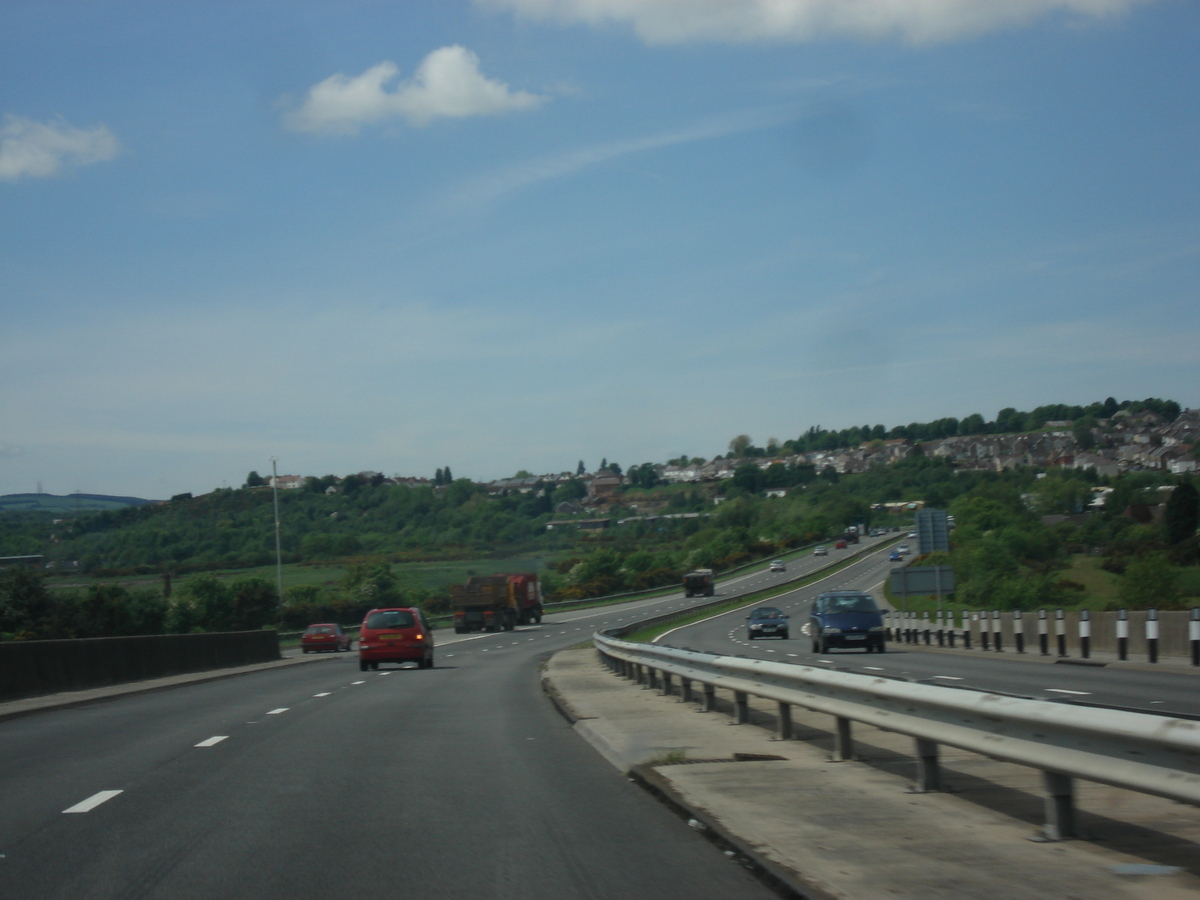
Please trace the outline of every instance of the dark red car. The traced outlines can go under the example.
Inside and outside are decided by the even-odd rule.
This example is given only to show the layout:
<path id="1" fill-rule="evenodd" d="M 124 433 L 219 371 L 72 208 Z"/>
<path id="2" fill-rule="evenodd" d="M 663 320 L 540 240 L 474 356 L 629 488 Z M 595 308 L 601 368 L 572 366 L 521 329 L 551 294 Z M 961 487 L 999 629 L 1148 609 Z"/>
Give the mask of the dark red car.
<path id="1" fill-rule="evenodd" d="M 359 643 L 360 670 L 378 669 L 380 662 L 401 663 L 411 661 L 417 662 L 420 668 L 434 668 L 434 646 L 432 630 L 419 608 L 383 608 L 371 610 L 365 617 L 360 630 Z"/>
<path id="2" fill-rule="evenodd" d="M 308 626 L 301 638 L 301 647 L 304 653 L 325 651 L 334 652 L 349 651 L 351 647 L 352 637 L 343 630 L 340 625 L 333 623 L 321 623 Z"/>

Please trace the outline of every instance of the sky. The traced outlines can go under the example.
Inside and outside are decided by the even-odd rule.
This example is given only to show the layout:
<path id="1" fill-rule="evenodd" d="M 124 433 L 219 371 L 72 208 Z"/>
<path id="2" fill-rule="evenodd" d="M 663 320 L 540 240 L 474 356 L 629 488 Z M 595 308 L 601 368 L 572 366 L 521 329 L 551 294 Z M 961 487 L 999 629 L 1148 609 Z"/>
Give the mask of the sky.
<path id="1" fill-rule="evenodd" d="M 0 5 L 0 493 L 77 491 L 159 498 L 241 485 L 249 472 L 314 475 L 363 471 L 432 476 L 438 466 L 477 480 L 540 472 L 722 454 L 735 434 L 783 441 L 810 428 L 902 423 L 1041 405 L 1161 397 L 1200 407 L 1200 5 L 1190 0 L 346 0 L 7 1 Z"/>

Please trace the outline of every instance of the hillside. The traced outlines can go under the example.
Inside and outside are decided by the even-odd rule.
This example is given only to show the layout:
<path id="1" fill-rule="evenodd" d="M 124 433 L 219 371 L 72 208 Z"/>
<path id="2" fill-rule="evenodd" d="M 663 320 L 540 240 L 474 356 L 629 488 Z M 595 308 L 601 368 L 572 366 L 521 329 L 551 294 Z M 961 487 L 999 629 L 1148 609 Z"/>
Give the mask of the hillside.
<path id="1" fill-rule="evenodd" d="M 19 493 L 17 494 L 0 495 L 0 513 L 20 511 L 34 511 L 57 512 L 72 514 L 84 511 L 111 510 L 132 507 L 151 505 L 159 502 L 142 498 L 78 493 L 63 496 L 43 493 Z"/>

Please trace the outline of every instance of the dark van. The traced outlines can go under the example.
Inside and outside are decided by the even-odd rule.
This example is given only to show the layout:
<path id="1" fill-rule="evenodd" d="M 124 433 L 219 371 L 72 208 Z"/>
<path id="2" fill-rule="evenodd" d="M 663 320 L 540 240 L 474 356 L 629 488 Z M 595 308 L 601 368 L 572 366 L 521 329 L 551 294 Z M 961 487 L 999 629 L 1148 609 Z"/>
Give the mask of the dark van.
<path id="1" fill-rule="evenodd" d="M 810 621 L 813 653 L 826 653 L 832 648 L 861 648 L 868 652 L 885 652 L 885 631 L 881 613 L 873 598 L 869 595 L 858 591 L 835 591 L 821 594 L 813 600 Z"/>

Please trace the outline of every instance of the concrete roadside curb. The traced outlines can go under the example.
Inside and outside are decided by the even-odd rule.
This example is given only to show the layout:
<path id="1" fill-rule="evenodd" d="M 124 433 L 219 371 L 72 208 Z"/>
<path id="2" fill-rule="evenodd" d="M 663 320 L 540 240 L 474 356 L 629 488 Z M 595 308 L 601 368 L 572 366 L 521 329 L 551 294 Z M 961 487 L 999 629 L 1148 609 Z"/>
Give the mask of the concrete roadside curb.
<path id="1" fill-rule="evenodd" d="M 303 656 L 231 668 L 190 673 L 145 681 L 112 685 L 80 691 L 65 692 L 28 698 L 0 703 L 0 721 L 48 711 L 73 708 L 125 697 L 167 690 L 177 687 L 214 681 L 269 670 L 322 661 L 327 657 L 331 659 L 340 658 L 338 654 L 318 654 L 313 656 Z"/>
<path id="2" fill-rule="evenodd" d="M 585 650 L 567 650 L 551 656 L 542 679 L 545 692 L 575 730 L 613 766 L 687 821 L 688 825 L 783 896 L 831 900 L 882 900 L 899 895 L 931 900 L 1004 900 L 1017 894 L 1039 900 L 1094 896 L 1124 900 L 1170 900 L 1200 897 L 1200 874 L 1193 851 L 1200 842 L 1200 822 L 1191 810 L 1165 800 L 1089 783 L 1079 784 L 1078 795 L 1085 839 L 1056 843 L 1036 841 L 1043 786 L 1036 771 L 948 748 L 942 758 L 948 790 L 924 793 L 911 790 L 911 741 L 900 733 L 863 726 L 856 731 L 854 763 L 833 758 L 829 717 L 793 708 L 794 738 L 781 742 L 776 736 L 772 703 L 750 701 L 750 723 L 738 725 L 728 715 L 729 697 L 718 698 L 725 712 L 713 714 L 649 686 L 615 676 Z"/>

